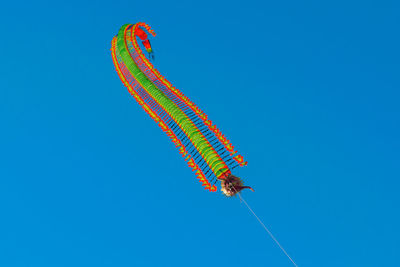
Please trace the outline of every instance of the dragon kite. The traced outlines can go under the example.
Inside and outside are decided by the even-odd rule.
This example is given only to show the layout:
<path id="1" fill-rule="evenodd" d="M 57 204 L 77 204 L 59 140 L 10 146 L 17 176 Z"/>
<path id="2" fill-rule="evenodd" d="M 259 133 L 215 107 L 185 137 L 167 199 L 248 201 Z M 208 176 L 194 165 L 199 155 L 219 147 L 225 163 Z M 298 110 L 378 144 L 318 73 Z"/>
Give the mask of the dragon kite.
<path id="1" fill-rule="evenodd" d="M 216 181 L 221 181 L 221 191 L 227 196 L 233 196 L 245 188 L 253 189 L 248 186 L 244 186 L 242 180 L 231 173 L 234 168 L 246 166 L 247 162 L 238 153 L 230 142 L 208 118 L 206 114 L 201 110 L 187 97 L 160 74 L 150 61 L 154 58 L 154 53 L 147 35 L 151 34 L 154 38 L 155 33 L 146 23 L 140 23 L 123 25 L 116 36 L 112 40 L 112 45 L 111 49 L 113 62 L 120 79 L 137 102 L 170 138 L 202 184 L 206 189 L 213 192 L 217 191 Z M 144 55 L 141 46 L 148 52 L 148 58 Z"/>

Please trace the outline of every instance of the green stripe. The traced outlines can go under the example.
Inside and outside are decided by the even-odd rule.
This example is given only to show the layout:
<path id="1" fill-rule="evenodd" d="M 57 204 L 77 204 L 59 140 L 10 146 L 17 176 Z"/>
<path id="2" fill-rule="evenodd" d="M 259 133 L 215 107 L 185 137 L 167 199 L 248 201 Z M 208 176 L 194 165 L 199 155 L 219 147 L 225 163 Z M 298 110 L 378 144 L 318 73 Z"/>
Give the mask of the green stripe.
<path id="1" fill-rule="evenodd" d="M 190 120 L 177 105 L 164 94 L 157 86 L 152 83 L 133 61 L 125 44 L 125 29 L 131 25 L 127 24 L 121 27 L 118 33 L 117 44 L 117 48 L 126 67 L 133 76 L 142 86 L 170 115 L 184 131 L 189 138 L 194 143 L 196 148 L 205 160 L 217 177 L 228 169 L 223 167 L 225 165 L 222 160 L 220 160 L 218 155 L 207 142 L 205 138 Z"/>

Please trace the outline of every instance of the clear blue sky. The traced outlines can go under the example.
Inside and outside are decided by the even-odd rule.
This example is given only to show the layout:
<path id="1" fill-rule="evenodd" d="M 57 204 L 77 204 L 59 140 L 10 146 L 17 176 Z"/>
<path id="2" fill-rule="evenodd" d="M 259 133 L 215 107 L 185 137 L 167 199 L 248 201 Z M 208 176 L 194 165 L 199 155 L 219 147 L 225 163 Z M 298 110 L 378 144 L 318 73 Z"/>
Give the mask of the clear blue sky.
<path id="1" fill-rule="evenodd" d="M 195 5 L 188 1 L 30 1 L 5 1 L 0 11 L 1 40 L 0 45 L 0 267 L 109 266 L 231 266 L 291 266 L 290 262 L 269 237 L 240 201 L 205 191 L 169 140 L 128 93 L 115 72 L 109 51 L 111 40 L 122 24 L 143 21 L 149 23 L 159 35 L 152 42 L 156 55 L 156 65 L 160 72 L 204 110 L 249 162 L 249 166 L 235 172 L 257 191 L 243 192 L 243 196 L 300 266 L 361 266 L 399 266 L 397 257 L 400 250 L 399 188 L 400 184 L 400 105 L 399 4 L 393 1 L 199 1 Z"/>

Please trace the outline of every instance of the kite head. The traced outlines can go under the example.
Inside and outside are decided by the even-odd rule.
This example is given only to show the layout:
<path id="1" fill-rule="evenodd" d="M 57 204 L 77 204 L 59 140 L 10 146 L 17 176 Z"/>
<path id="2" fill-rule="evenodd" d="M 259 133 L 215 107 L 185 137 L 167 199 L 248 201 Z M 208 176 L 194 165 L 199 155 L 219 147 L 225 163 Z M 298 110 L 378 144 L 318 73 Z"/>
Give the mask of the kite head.
<path id="1" fill-rule="evenodd" d="M 254 191 L 251 187 L 247 186 L 244 186 L 243 183 L 240 178 L 235 176 L 231 174 L 229 174 L 229 175 L 222 179 L 221 180 L 221 190 L 226 196 L 230 197 L 235 195 L 241 191 L 242 190 L 247 188 L 253 191 L 254 193 Z"/>

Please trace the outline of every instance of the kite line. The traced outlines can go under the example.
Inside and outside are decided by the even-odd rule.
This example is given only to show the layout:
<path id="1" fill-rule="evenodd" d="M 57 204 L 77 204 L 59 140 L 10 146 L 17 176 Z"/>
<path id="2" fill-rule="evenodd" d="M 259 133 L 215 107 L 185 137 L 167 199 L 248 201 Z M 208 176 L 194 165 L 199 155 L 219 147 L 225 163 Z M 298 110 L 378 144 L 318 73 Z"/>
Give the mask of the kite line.
<path id="1" fill-rule="evenodd" d="M 298 266 L 278 241 L 272 233 L 265 225 L 262 221 L 251 208 L 248 204 L 243 198 L 239 192 L 237 194 L 242 202 L 244 203 L 249 210 L 255 217 L 268 234 L 279 247 L 282 251 L 289 259 L 293 264 L 294 266 L 298 267 Z"/>

